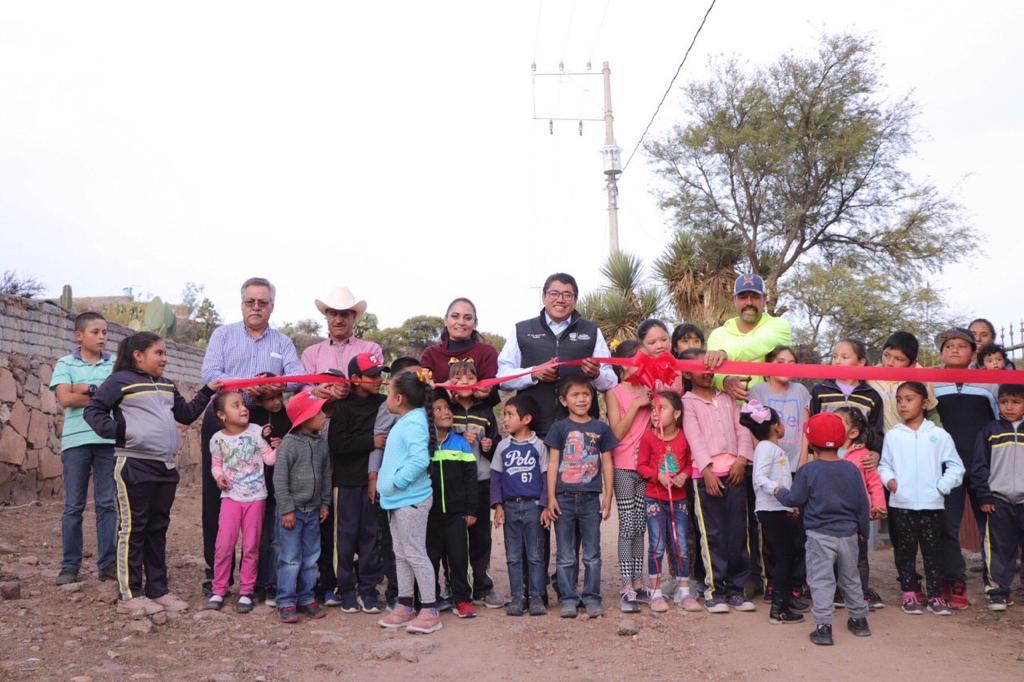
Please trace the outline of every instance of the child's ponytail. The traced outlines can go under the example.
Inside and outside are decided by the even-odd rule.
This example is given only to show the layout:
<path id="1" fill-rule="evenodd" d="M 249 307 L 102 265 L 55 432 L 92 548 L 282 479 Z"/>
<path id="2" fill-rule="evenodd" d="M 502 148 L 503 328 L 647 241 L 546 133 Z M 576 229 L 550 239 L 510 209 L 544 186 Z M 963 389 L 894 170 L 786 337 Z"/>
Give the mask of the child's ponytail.
<path id="1" fill-rule="evenodd" d="M 141 331 L 133 334 L 122 339 L 118 345 L 117 352 L 117 358 L 113 368 L 113 372 L 136 369 L 133 353 L 136 352 L 144 353 L 150 346 L 157 342 L 162 340 L 160 336 L 150 331 Z"/>

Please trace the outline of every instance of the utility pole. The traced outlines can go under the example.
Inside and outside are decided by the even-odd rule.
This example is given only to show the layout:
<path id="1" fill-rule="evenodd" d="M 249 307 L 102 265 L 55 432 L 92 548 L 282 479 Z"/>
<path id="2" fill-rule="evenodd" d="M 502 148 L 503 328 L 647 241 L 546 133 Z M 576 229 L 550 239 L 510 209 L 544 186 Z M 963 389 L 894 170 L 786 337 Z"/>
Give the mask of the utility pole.
<path id="1" fill-rule="evenodd" d="M 621 149 L 617 146 L 614 138 L 610 78 L 611 73 L 609 63 L 603 62 L 601 74 L 591 71 L 589 61 L 586 72 L 565 72 L 563 63 L 559 65 L 559 72 L 537 72 L 535 63 L 532 67 L 534 78 L 550 76 L 569 77 L 602 76 L 604 96 L 604 110 L 602 118 L 545 116 L 538 116 L 536 105 L 536 90 L 534 86 L 534 120 L 548 120 L 550 134 L 554 134 L 554 121 L 578 121 L 579 133 L 582 137 L 583 121 L 605 122 L 605 143 L 601 151 L 603 158 L 605 181 L 608 198 L 609 246 L 610 253 L 619 252 L 618 214 L 617 195 L 618 197 L 617 180 L 622 171 L 621 158 Z"/>
<path id="2" fill-rule="evenodd" d="M 621 149 L 616 145 L 613 130 L 613 117 L 611 101 L 610 70 L 609 63 L 605 61 L 602 70 L 604 89 L 605 145 L 602 151 L 608 198 L 609 244 L 610 253 L 619 252 L 618 216 L 617 195 L 618 195 L 617 180 L 622 171 L 621 160 Z"/>

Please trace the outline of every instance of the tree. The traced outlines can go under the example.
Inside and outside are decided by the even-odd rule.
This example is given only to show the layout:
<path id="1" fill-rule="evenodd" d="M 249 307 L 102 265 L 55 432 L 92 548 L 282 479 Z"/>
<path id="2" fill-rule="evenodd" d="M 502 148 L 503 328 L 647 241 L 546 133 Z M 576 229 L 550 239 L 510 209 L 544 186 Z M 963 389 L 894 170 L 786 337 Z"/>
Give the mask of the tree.
<path id="1" fill-rule="evenodd" d="M 721 228 L 702 233 L 678 231 L 663 254 L 653 265 L 658 278 L 667 288 L 669 298 L 680 320 L 695 323 L 707 330 L 717 327 L 733 310 L 731 300 L 733 285 L 743 253 L 742 243 L 735 235 Z"/>
<path id="2" fill-rule="evenodd" d="M 399 357 L 406 356 L 419 358 L 427 347 L 437 342 L 443 327 L 443 321 L 441 317 L 420 315 L 407 320 L 398 328 L 387 328 L 369 333 L 364 337 L 379 344 L 387 361 L 390 362 Z"/>
<path id="3" fill-rule="evenodd" d="M 0 295 L 7 295 L 28 298 L 33 298 L 43 293 L 46 289 L 45 285 L 40 282 L 35 275 L 20 275 L 14 270 L 5 270 L 0 277 Z"/>
<path id="4" fill-rule="evenodd" d="M 202 296 L 205 290 L 205 285 L 200 285 L 193 282 L 186 282 L 183 288 L 181 296 L 181 305 L 185 308 L 187 319 L 194 319 L 194 315 L 196 314 L 200 304 L 200 296 Z"/>
<path id="5" fill-rule="evenodd" d="M 295 322 L 288 322 L 278 327 L 278 331 L 291 338 L 296 348 L 296 351 L 301 354 L 304 349 L 324 339 L 319 336 L 320 322 L 312 318 L 308 318 Z"/>
<path id="6" fill-rule="evenodd" d="M 504 346 L 506 341 L 505 337 L 500 335 L 486 332 L 479 332 L 485 342 L 495 348 L 500 352 Z"/>
<path id="7" fill-rule="evenodd" d="M 205 348 L 213 332 L 223 322 L 212 301 L 208 298 L 204 297 L 195 309 L 194 316 L 194 321 L 196 328 L 196 336 L 194 341 L 197 346 Z"/>
<path id="8" fill-rule="evenodd" d="M 379 331 L 377 316 L 371 313 L 366 313 L 357 320 L 353 334 L 357 337 L 361 339 L 368 334 Z"/>
<path id="9" fill-rule="evenodd" d="M 934 364 L 938 359 L 931 341 L 938 333 L 955 325 L 960 317 L 949 312 L 942 303 L 941 292 L 931 287 L 877 273 L 861 272 L 851 263 L 845 262 L 830 267 L 816 264 L 801 268 L 790 284 L 785 298 L 791 309 L 791 316 L 796 322 L 794 331 L 798 344 L 812 351 L 821 358 L 828 357 L 835 342 L 847 337 L 862 340 L 868 346 L 872 361 L 877 361 L 884 341 L 893 331 L 902 330 L 915 334 L 920 342 L 922 364 Z"/>
<path id="10" fill-rule="evenodd" d="M 637 257 L 617 250 L 611 254 L 601 271 L 608 283 L 596 291 L 586 294 L 580 302 L 580 311 L 583 316 L 596 323 L 609 343 L 636 337 L 637 328 L 642 321 L 657 314 L 661 306 L 661 295 L 655 287 L 645 284 L 642 261 Z"/>
<path id="11" fill-rule="evenodd" d="M 779 291 L 779 283 L 796 265 L 816 260 L 829 265 L 851 256 L 873 271 L 898 268 L 906 279 L 921 276 L 969 254 L 976 247 L 958 205 L 927 182 L 916 182 L 900 165 L 913 151 L 912 123 L 917 111 L 908 97 L 886 100 L 871 41 L 852 34 L 824 35 L 816 56 L 808 58 L 785 54 L 769 67 L 747 68 L 734 57 L 716 65 L 713 78 L 685 88 L 690 118 L 661 140 L 645 145 L 657 174 L 666 182 L 658 197 L 679 231 L 699 236 L 721 231 L 734 236 L 742 246 L 742 268 L 764 275 L 770 293 Z"/>

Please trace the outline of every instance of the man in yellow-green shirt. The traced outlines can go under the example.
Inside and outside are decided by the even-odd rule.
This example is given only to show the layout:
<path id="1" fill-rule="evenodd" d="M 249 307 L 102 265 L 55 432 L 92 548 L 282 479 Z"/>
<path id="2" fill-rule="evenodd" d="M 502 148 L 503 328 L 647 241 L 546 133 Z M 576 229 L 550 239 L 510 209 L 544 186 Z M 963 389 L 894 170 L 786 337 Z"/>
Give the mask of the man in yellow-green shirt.
<path id="1" fill-rule="evenodd" d="M 782 318 L 774 317 L 765 312 L 766 296 L 764 281 L 761 276 L 754 274 L 741 274 L 735 280 L 733 302 L 739 314 L 711 332 L 708 338 L 707 347 L 709 351 L 725 351 L 728 360 L 757 362 L 764 361 L 766 355 L 778 345 L 791 345 L 792 333 L 790 324 Z M 716 385 L 737 400 L 743 401 L 748 398 L 750 385 L 763 381 L 762 377 L 717 375 L 715 381 Z"/>

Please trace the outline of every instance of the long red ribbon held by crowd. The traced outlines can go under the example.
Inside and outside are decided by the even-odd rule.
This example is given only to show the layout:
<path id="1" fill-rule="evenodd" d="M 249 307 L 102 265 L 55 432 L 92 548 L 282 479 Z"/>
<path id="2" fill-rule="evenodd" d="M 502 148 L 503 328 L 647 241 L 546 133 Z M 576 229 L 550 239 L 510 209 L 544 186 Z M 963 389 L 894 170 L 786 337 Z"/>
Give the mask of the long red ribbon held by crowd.
<path id="1" fill-rule="evenodd" d="M 1024 370 L 951 369 L 939 368 L 903 368 L 726 361 L 713 371 L 713 374 L 743 376 L 777 376 L 802 379 L 867 380 L 991 384 L 1024 383 Z M 579 366 L 588 361 L 604 364 L 636 367 L 638 371 L 630 377 L 630 382 L 653 388 L 659 383 L 670 386 L 681 372 L 700 373 L 708 372 L 700 359 L 679 360 L 667 353 L 652 357 L 642 352 L 631 358 L 590 358 L 567 361 L 550 361 L 524 372 L 481 380 L 471 385 L 438 384 L 437 387 L 465 391 L 487 388 L 528 375 L 538 370 L 568 366 Z M 224 391 L 269 384 L 302 384 L 349 383 L 347 378 L 333 374 L 308 374 L 300 375 L 228 379 L 224 381 Z"/>

